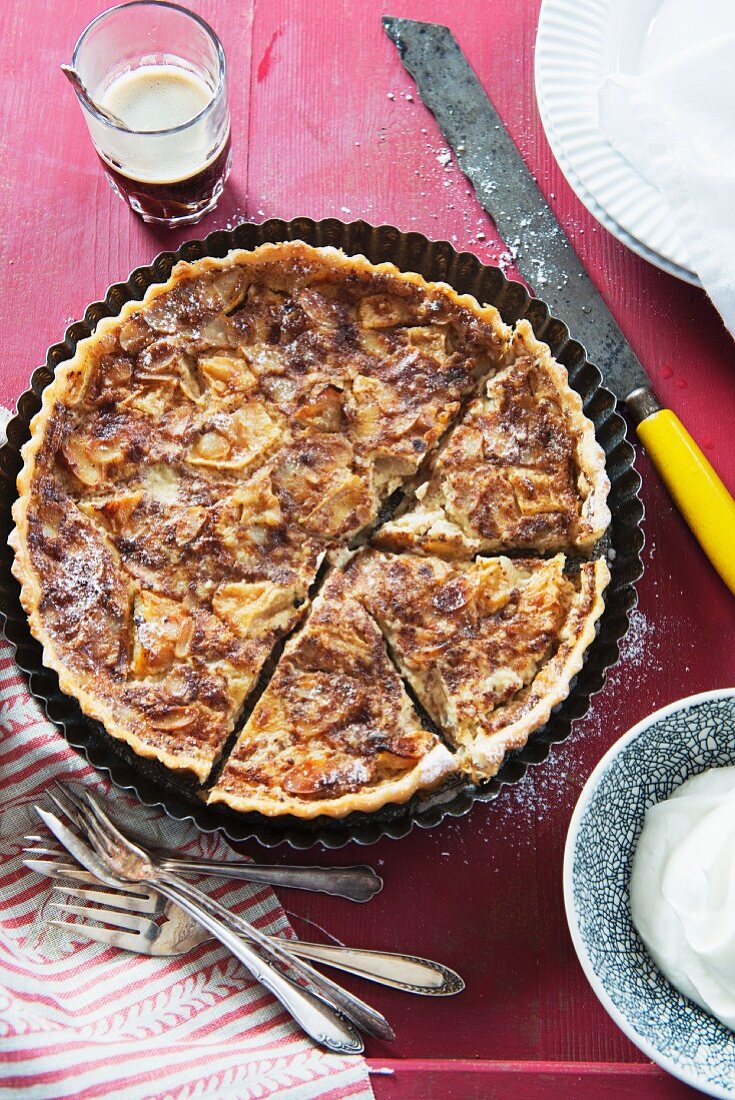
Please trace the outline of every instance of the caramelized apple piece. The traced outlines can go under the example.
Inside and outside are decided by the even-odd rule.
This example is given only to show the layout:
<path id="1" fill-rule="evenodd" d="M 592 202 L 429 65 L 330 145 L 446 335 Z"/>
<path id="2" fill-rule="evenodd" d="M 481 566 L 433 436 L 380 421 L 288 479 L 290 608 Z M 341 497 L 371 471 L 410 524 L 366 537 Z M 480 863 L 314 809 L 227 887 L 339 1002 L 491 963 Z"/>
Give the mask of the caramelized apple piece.
<path id="1" fill-rule="evenodd" d="M 328 794 L 333 797 L 355 790 L 368 781 L 370 777 L 369 769 L 362 760 L 354 760 L 346 756 L 340 757 L 335 754 L 328 757 L 322 756 L 308 758 L 286 772 L 282 780 L 282 787 L 290 793 L 302 797 L 313 797 Z"/>
<path id="2" fill-rule="evenodd" d="M 220 414 L 216 419 L 217 427 L 204 432 L 194 444 L 189 459 L 192 464 L 223 469 L 243 469 L 264 453 L 271 449 L 280 437 L 279 427 L 259 401 L 248 401 L 232 414 Z"/>
<path id="3" fill-rule="evenodd" d="M 217 590 L 212 601 L 213 610 L 233 631 L 238 637 L 257 637 L 273 629 L 274 625 L 286 624 L 294 611 L 294 592 L 292 588 L 278 585 L 268 581 L 258 582 L 232 582 L 221 585 Z"/>
<path id="4" fill-rule="evenodd" d="M 311 427 L 323 432 L 339 432 L 344 429 L 345 421 L 343 406 L 344 395 L 342 391 L 332 384 L 326 384 L 315 388 L 296 413 L 296 420 L 305 427 Z"/>
<path id="5" fill-rule="evenodd" d="M 172 665 L 176 659 L 184 658 L 188 654 L 194 630 L 194 622 L 186 608 L 177 601 L 143 590 L 135 599 L 133 618 L 135 629 L 131 667 L 134 676 L 144 676 L 164 671 Z"/>
<path id="6" fill-rule="evenodd" d="M 408 323 L 416 317 L 415 310 L 410 302 L 402 298 L 388 294 L 378 294 L 365 297 L 361 300 L 358 310 L 359 323 L 365 329 L 380 329 L 389 328 Z"/>

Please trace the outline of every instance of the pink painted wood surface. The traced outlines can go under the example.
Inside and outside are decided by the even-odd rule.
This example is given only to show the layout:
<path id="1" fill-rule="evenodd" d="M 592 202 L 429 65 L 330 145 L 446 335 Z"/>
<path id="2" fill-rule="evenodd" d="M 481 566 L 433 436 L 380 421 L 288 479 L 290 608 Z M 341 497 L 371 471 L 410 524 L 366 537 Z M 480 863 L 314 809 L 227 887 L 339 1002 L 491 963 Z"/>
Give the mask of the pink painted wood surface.
<path id="1" fill-rule="evenodd" d="M 450 24 L 608 303 L 648 370 L 661 397 L 682 417 L 728 485 L 735 492 L 735 347 L 703 293 L 678 282 L 635 257 L 597 225 L 575 198 L 551 156 L 538 119 L 533 90 L 533 48 L 539 0 L 390 0 L 189 0 L 220 33 L 228 56 L 235 156 L 232 178 L 219 209 L 193 230 L 172 233 L 145 228 L 109 190 L 90 145 L 81 114 L 60 71 L 84 22 L 106 6 L 98 0 L 57 0 L 38 5 L 6 0 L 0 6 L 4 75 L 0 111 L 0 239 L 2 368 L 0 401 L 11 407 L 50 344 L 113 282 L 185 239 L 246 219 L 303 215 L 387 222 L 443 239 L 494 263 L 505 249 L 454 162 L 443 164 L 443 141 L 379 24 L 383 12 Z M 336 864 L 369 858 L 386 878 L 385 892 L 368 906 L 283 891 L 285 906 L 344 940 L 439 957 L 465 974 L 468 989 L 460 998 L 438 1003 L 352 983 L 391 1018 L 398 1034 L 395 1045 L 369 1044 L 376 1064 L 395 1066 L 398 1075 L 373 1079 L 378 1097 L 620 1095 L 675 1099 L 689 1091 L 647 1062 L 606 1016 L 581 973 L 567 932 L 561 892 L 561 860 L 566 829 L 576 798 L 595 762 L 615 739 L 650 711 L 684 695 L 735 683 L 734 602 L 705 559 L 645 459 L 638 455 L 646 509 L 646 573 L 639 586 L 640 604 L 621 660 L 571 739 L 517 787 L 465 818 L 396 842 L 315 855 Z M 291 861 L 293 852 L 278 849 L 273 858 Z"/>

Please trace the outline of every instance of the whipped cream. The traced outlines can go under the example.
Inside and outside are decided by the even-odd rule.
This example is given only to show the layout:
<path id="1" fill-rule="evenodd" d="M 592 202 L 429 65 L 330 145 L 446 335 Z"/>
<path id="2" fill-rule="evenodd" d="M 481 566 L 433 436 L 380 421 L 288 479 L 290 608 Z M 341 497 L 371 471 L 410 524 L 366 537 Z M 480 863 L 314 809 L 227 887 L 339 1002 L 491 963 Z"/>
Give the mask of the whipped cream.
<path id="1" fill-rule="evenodd" d="M 735 1031 L 735 766 L 708 770 L 684 782 L 669 799 L 648 809 L 634 856 L 630 886 L 631 913 L 635 925 L 657 966 L 680 992 L 695 1002 L 729 1028 Z"/>

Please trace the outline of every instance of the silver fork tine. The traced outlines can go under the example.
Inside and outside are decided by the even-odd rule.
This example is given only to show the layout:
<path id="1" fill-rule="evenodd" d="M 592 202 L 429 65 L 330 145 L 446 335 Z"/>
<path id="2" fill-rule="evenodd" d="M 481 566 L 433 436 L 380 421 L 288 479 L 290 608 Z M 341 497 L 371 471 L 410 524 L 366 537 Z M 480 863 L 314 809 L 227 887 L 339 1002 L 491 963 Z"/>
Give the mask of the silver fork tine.
<path id="1" fill-rule="evenodd" d="M 100 880 L 77 864 L 68 863 L 59 850 L 31 848 L 26 848 L 22 850 L 31 857 L 23 860 L 24 865 L 34 871 L 50 878 L 67 878 L 86 883 L 100 885 Z M 125 894 L 130 894 L 144 898 L 152 897 L 152 892 L 133 883 L 125 883 L 124 888 Z M 42 858 L 32 858 L 38 855 Z M 26 836 L 26 840 L 32 839 Z"/>
<path id="2" fill-rule="evenodd" d="M 69 790 L 62 787 L 59 783 L 54 783 L 52 787 L 46 791 L 48 796 L 65 817 L 73 823 L 78 828 L 83 828 L 81 816 L 81 808 L 75 795 Z"/>
<path id="3" fill-rule="evenodd" d="M 100 909 L 93 909 L 87 906 L 80 906 L 52 901 L 51 905 L 62 912 L 79 916 L 102 923 L 108 923 L 118 927 L 142 933 L 150 926 L 150 919 L 133 913 Z"/>
<path id="4" fill-rule="evenodd" d="M 93 843 L 104 856 L 108 859 L 114 859 L 116 847 L 109 832 L 99 824 L 98 819 L 94 815 L 85 820 L 85 823 L 88 835 L 90 835 Z"/>
<path id="5" fill-rule="evenodd" d="M 107 830 L 101 829 L 98 823 L 96 814 L 89 812 L 93 803 L 82 805 L 69 791 L 58 784 L 54 784 L 54 788 L 47 791 L 48 796 L 65 817 L 77 826 L 77 829 L 88 836 L 92 834 L 94 840 L 103 853 L 112 858 L 115 853 Z"/>
<path id="6" fill-rule="evenodd" d="M 49 859 L 23 859 L 23 866 L 40 875 L 45 875 L 47 879 L 71 879 L 75 882 L 89 882 L 93 884 L 99 884 L 99 880 L 89 873 L 69 864 L 59 864 Z"/>
<path id="7" fill-rule="evenodd" d="M 60 863 L 64 861 L 58 849 L 35 845 L 32 847 L 26 847 L 22 849 L 23 852 L 35 857 L 55 858 Z M 26 837 L 25 839 L 28 840 L 34 839 Z"/>
<path id="8" fill-rule="evenodd" d="M 30 869 L 52 879 L 66 878 L 87 883 L 95 883 L 99 882 L 91 873 L 66 864 L 58 864 L 54 861 L 43 859 L 24 859 L 23 864 Z"/>
<path id="9" fill-rule="evenodd" d="M 119 931 L 114 931 L 110 929 L 90 924 L 82 925 L 75 923 L 52 919 L 49 924 L 65 930 L 76 938 L 82 938 L 92 940 L 107 945 L 135 952 L 140 952 L 142 936 L 138 933 Z"/>
<path id="10" fill-rule="evenodd" d="M 166 902 L 158 895 L 147 895 L 135 897 L 126 897 L 120 893 L 113 893 L 100 890 L 54 886 L 53 890 L 61 890 L 71 897 L 101 905 L 109 905 L 116 909 L 124 911 L 144 914 L 153 918 L 163 912 Z M 88 909 L 90 917 L 96 917 L 96 910 Z"/>

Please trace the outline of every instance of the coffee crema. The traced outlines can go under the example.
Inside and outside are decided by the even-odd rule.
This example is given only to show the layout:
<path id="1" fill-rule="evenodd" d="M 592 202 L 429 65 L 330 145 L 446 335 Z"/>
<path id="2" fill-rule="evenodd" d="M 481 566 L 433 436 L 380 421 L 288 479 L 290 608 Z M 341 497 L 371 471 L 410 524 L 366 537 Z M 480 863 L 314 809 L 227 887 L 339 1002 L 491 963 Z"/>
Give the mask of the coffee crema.
<path id="1" fill-rule="evenodd" d="M 220 194 L 230 166 L 230 125 L 212 148 L 212 132 L 204 112 L 214 97 L 213 89 L 196 73 L 171 64 L 143 66 L 120 75 L 106 87 L 100 97 L 101 105 L 115 114 L 142 139 L 133 140 L 121 130 L 113 148 L 98 154 L 115 187 L 139 213 L 156 220 L 181 217 L 214 203 Z"/>

